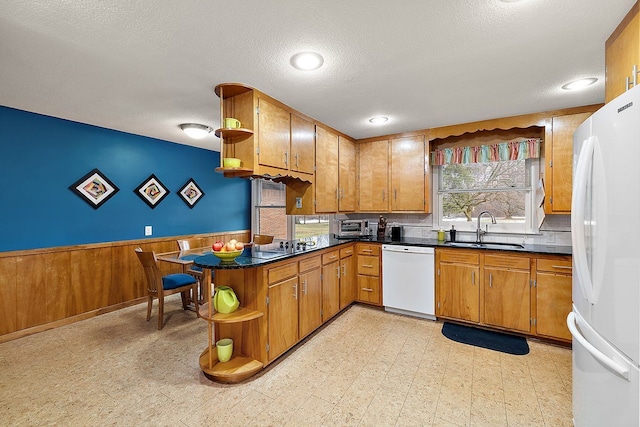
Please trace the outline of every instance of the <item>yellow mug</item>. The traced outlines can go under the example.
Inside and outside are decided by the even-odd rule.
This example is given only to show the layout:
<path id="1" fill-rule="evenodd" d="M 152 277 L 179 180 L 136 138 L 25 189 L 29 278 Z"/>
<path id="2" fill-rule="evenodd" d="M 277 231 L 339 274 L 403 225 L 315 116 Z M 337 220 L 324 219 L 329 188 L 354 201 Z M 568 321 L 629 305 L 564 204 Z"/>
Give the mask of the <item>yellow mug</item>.
<path id="1" fill-rule="evenodd" d="M 220 362 L 226 362 L 230 360 L 232 356 L 233 352 L 233 340 L 229 338 L 225 338 L 216 342 L 217 355 Z"/>
<path id="2" fill-rule="evenodd" d="M 224 127 L 228 129 L 236 129 L 241 127 L 241 122 L 238 120 L 234 118 L 225 118 L 224 121 Z"/>

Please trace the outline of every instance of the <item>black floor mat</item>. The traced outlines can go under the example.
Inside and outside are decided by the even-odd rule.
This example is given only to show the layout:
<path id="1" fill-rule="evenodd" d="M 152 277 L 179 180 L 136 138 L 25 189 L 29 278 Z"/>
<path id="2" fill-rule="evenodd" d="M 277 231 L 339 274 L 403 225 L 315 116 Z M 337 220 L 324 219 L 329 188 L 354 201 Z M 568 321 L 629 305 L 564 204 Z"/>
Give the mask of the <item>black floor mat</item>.
<path id="1" fill-rule="evenodd" d="M 467 344 L 516 355 L 525 355 L 529 353 L 529 347 L 525 338 L 512 335 L 465 326 L 447 322 L 443 323 L 442 334 L 446 337 L 454 341 Z"/>

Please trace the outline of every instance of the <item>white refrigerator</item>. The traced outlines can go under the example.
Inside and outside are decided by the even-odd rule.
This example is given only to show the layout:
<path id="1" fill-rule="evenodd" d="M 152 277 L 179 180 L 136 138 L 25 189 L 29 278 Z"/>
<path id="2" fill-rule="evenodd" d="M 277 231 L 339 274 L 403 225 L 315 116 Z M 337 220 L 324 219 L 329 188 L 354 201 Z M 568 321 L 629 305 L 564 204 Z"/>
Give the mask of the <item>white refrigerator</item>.
<path id="1" fill-rule="evenodd" d="M 640 426 L 640 87 L 635 87 L 607 104 L 595 113 L 577 129 L 574 135 L 574 168 L 571 228 L 573 252 L 573 310 L 566 320 L 573 337 L 573 417 L 575 426 Z"/>

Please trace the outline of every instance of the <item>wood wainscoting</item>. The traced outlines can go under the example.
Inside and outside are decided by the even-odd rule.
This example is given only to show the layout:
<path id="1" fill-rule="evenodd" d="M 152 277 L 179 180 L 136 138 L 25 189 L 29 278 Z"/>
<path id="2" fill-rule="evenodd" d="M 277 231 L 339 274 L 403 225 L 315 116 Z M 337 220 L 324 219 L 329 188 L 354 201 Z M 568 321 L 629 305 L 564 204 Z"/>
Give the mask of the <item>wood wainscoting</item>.
<path id="1" fill-rule="evenodd" d="M 231 239 L 248 242 L 251 234 L 249 230 L 216 233 L 70 246 L 8 252 L 0 252 L 0 343 L 116 310 L 145 301 L 146 295 L 146 284 L 143 270 L 133 250 L 138 247 L 158 253 L 178 250 L 176 239 L 196 239 L 201 247 L 212 245 L 217 240 L 227 241 Z M 180 265 L 160 262 L 159 266 L 163 274 L 182 272 Z"/>

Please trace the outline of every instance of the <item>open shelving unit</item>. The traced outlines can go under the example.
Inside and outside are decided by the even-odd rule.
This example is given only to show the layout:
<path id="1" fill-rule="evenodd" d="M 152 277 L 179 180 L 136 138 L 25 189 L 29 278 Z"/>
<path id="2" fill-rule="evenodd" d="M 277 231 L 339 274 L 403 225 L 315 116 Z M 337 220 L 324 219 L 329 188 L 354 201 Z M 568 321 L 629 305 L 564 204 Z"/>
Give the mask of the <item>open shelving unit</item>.
<path id="1" fill-rule="evenodd" d="M 223 313 L 215 312 L 212 304 L 208 302 L 199 307 L 198 316 L 208 322 L 208 345 L 199 357 L 200 367 L 207 377 L 218 382 L 229 383 L 236 383 L 250 377 L 262 369 L 264 365 L 261 361 L 242 354 L 242 343 L 234 343 L 234 350 L 231 359 L 226 362 L 219 362 L 217 355 L 215 333 L 215 324 L 236 324 L 253 321 L 264 316 L 263 312 L 249 309 L 245 307 L 240 307 L 232 313 Z M 206 285 L 204 301 L 211 301 L 211 287 Z"/>

